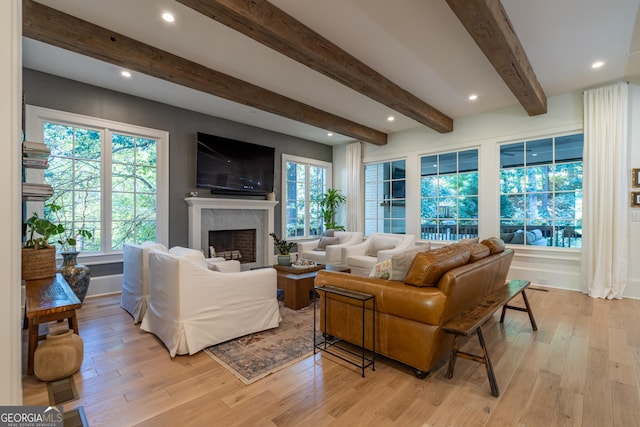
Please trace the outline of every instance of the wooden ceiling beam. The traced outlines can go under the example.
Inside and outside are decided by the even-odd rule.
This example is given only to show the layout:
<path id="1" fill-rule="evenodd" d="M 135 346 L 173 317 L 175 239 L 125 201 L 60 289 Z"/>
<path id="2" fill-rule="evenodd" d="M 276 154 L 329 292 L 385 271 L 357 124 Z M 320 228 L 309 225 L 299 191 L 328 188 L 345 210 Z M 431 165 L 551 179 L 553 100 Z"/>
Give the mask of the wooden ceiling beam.
<path id="1" fill-rule="evenodd" d="M 530 116 L 547 113 L 547 99 L 543 89 L 538 80 L 523 48 L 515 32 L 500 0 L 446 0 L 450 7 L 510 89 Z"/>
<path id="2" fill-rule="evenodd" d="M 441 133 L 453 131 L 453 119 L 449 117 L 399 86 L 303 24 L 265 0 L 176 0 L 181 3 L 309 67 L 380 103 Z"/>
<path id="3" fill-rule="evenodd" d="M 23 0 L 23 36 L 158 78 L 291 119 L 377 145 L 384 145 L 387 141 L 387 134 L 321 110 L 254 85 L 153 47 L 30 0 Z"/>

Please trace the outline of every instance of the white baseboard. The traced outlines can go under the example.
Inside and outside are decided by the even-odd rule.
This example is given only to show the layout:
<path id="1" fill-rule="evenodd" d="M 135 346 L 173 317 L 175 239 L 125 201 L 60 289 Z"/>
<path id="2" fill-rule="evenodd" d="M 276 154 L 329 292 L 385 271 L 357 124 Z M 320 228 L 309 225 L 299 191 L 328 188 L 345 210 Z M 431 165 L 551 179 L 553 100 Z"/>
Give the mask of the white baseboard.
<path id="1" fill-rule="evenodd" d="M 92 277 L 90 283 L 88 291 L 86 296 L 94 296 L 117 293 L 121 292 L 122 288 L 122 274 L 115 275 L 110 275 L 106 276 Z"/>

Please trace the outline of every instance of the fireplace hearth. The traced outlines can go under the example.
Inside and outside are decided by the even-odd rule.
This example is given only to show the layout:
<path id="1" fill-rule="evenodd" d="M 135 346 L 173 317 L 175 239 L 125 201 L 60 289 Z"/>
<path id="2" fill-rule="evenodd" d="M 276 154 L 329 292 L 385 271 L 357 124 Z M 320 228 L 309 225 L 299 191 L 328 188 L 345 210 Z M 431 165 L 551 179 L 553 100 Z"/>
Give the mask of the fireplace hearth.
<path id="1" fill-rule="evenodd" d="M 242 264 L 256 262 L 256 229 L 244 229 L 240 230 L 209 230 L 208 235 L 209 249 L 215 251 L 215 254 L 210 253 L 211 256 L 223 257 L 228 260 L 238 260 Z"/>

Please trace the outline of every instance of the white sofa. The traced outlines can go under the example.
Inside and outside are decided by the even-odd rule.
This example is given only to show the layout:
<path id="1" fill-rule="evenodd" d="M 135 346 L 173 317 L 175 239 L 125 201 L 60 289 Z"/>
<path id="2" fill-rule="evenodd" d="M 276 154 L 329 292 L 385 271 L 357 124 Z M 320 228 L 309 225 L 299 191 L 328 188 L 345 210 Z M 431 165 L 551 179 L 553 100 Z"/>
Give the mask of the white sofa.
<path id="1" fill-rule="evenodd" d="M 411 235 L 384 233 L 373 233 L 367 240 L 357 245 L 350 246 L 342 248 L 342 253 L 344 266 L 350 268 L 352 274 L 365 276 L 369 274 L 373 268 L 378 263 L 392 258 L 393 255 L 403 252 L 415 246 L 415 236 Z"/>
<path id="2" fill-rule="evenodd" d="M 141 322 L 146 312 L 149 298 L 149 266 L 148 255 L 151 250 L 158 250 L 167 252 L 167 248 L 162 244 L 154 242 L 145 242 L 141 244 L 125 243 L 123 249 L 123 280 L 120 306 L 132 315 L 135 323 Z M 206 259 L 208 268 L 215 271 L 240 272 L 240 263 L 236 261 L 226 261 L 221 257 Z M 177 246 L 170 249 L 170 253 L 195 256 L 198 260 L 202 257 L 200 252 Z"/>
<path id="3" fill-rule="evenodd" d="M 149 297 L 149 270 L 148 255 L 150 251 L 155 249 L 167 251 L 166 247 L 161 244 L 153 242 L 146 242 L 140 245 L 128 243 L 124 244 L 123 251 L 123 280 L 120 306 L 125 310 L 130 313 L 136 323 L 140 322 L 146 313 Z"/>
<path id="4" fill-rule="evenodd" d="M 363 232 L 334 231 L 333 236 L 335 239 L 325 246 L 321 243 L 326 243 L 324 236 L 320 239 L 297 243 L 298 256 L 303 259 L 313 260 L 319 263 L 334 265 L 342 265 L 343 261 L 342 254 L 342 248 L 358 244 L 363 241 Z"/>
<path id="5" fill-rule="evenodd" d="M 141 329 L 154 334 L 166 345 L 172 358 L 177 354 L 194 354 L 206 347 L 238 337 L 278 326 L 281 319 L 277 300 L 276 271 L 272 269 L 260 269 L 242 272 L 225 273 L 210 270 L 204 257 L 199 251 L 182 248 L 171 253 L 153 249 L 149 254 L 150 288 L 149 305 L 141 325 Z"/>

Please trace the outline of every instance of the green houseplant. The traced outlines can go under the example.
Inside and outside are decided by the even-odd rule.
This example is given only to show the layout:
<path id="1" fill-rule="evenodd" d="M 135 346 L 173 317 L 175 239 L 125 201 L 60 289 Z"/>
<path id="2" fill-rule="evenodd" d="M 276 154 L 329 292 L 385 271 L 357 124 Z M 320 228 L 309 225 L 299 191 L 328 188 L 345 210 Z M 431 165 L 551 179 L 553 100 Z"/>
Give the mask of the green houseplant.
<path id="1" fill-rule="evenodd" d="M 331 229 L 344 231 L 345 227 L 336 223 L 336 214 L 339 207 L 346 202 L 346 196 L 343 195 L 339 189 L 328 188 L 326 192 L 322 196 L 319 202 L 320 207 L 325 229 L 325 231 Z"/>
<path id="2" fill-rule="evenodd" d="M 22 252 L 22 280 L 35 280 L 54 276 L 56 272 L 55 254 L 56 250 L 51 241 L 54 236 L 58 235 L 64 231 L 64 227 L 60 224 L 56 224 L 48 219 L 40 217 L 36 211 L 25 221 L 26 234 L 26 238 Z"/>
<path id="3" fill-rule="evenodd" d="M 273 232 L 269 234 L 274 240 L 274 245 L 278 251 L 278 265 L 290 265 L 291 263 L 290 250 L 297 244 L 294 242 L 289 242 L 283 239 L 278 238 Z"/>

